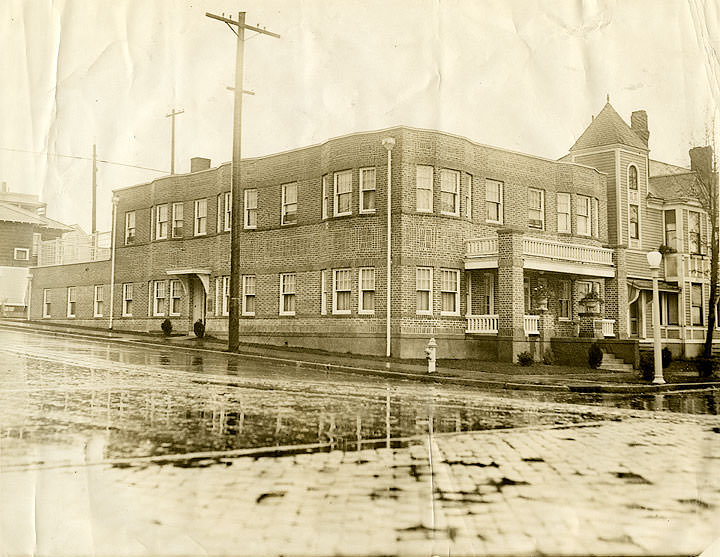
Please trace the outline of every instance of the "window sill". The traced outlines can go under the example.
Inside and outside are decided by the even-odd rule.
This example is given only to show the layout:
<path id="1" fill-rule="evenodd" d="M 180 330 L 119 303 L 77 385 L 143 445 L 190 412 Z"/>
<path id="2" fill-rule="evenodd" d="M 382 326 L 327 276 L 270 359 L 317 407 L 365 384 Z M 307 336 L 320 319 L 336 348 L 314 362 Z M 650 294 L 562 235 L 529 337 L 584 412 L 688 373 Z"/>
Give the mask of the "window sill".
<path id="1" fill-rule="evenodd" d="M 372 215 L 376 214 L 376 209 L 369 209 L 365 210 L 361 210 L 360 209 L 359 214 L 364 215 Z"/>
<path id="2" fill-rule="evenodd" d="M 416 315 L 433 317 L 433 315 L 432 311 L 416 311 Z"/>
<path id="3" fill-rule="evenodd" d="M 352 216 L 353 213 L 351 212 L 347 212 L 343 213 L 334 213 L 332 216 L 332 218 L 334 218 Z"/>
<path id="4" fill-rule="evenodd" d="M 207 236 L 207 235 L 206 231 L 205 233 L 196 233 L 195 232 L 194 237 L 198 237 Z"/>
<path id="5" fill-rule="evenodd" d="M 440 211 L 440 214 L 443 216 L 448 216 L 453 217 L 460 218 L 460 216 L 459 212 L 450 212 Z"/>
<path id="6" fill-rule="evenodd" d="M 373 311 L 367 310 L 358 310 L 358 315 L 374 315 L 376 311 L 372 310 Z"/>
<path id="7" fill-rule="evenodd" d="M 332 313 L 332 315 L 339 315 L 343 316 L 347 315 L 351 315 L 351 311 L 349 310 L 334 310 Z"/>
<path id="8" fill-rule="evenodd" d="M 244 317 L 255 317 L 255 313 L 242 313 L 241 316 Z M 223 314 L 223 316 L 227 316 L 230 314 Z"/>
<path id="9" fill-rule="evenodd" d="M 257 228 L 257 226 L 244 226 L 243 229 L 246 230 L 256 230 Z"/>
<path id="10" fill-rule="evenodd" d="M 441 311 L 440 314 L 441 317 L 460 317 L 460 313 L 458 312 L 447 312 Z"/>
<path id="11" fill-rule="evenodd" d="M 281 317 L 293 317 L 295 316 L 295 312 L 282 312 L 278 314 Z"/>
<path id="12" fill-rule="evenodd" d="M 485 223 L 490 224 L 498 225 L 502 225 L 505 223 L 502 221 L 498 221 L 486 219 Z"/>
<path id="13" fill-rule="evenodd" d="M 181 315 L 181 313 L 171 313 L 170 312 L 169 317 L 180 317 Z"/>

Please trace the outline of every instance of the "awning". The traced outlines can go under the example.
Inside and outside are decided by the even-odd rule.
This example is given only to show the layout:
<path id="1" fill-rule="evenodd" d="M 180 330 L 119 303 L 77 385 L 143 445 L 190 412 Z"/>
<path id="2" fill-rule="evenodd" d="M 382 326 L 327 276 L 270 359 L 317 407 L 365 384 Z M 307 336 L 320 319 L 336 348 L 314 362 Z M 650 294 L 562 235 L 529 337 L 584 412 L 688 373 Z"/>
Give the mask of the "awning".
<path id="1" fill-rule="evenodd" d="M 653 290 L 653 285 L 652 280 L 642 279 L 628 279 L 628 285 L 633 287 L 639 290 Z M 658 290 L 668 292 L 679 292 L 680 288 L 676 284 L 661 280 L 658 280 Z"/>
<path id="2" fill-rule="evenodd" d="M 167 274 L 171 276 L 187 277 L 192 276 L 197 276 L 203 285 L 206 295 L 209 295 L 209 289 L 210 285 L 209 281 L 211 273 L 211 270 L 205 269 L 197 269 L 192 268 L 188 269 L 177 269 L 167 270 Z M 187 292 L 187 287 L 183 280 L 183 287 Z"/>

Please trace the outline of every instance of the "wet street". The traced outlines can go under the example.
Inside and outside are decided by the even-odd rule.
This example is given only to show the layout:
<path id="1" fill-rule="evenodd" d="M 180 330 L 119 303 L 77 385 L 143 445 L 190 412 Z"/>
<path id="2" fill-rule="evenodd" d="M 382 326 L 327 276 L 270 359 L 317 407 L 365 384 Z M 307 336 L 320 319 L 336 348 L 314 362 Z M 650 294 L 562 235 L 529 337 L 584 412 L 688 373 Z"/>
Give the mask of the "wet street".
<path id="1" fill-rule="evenodd" d="M 2 554 L 125 555 L 183 554 L 319 555 L 644 554 L 698 554 L 720 536 L 720 398 L 718 391 L 640 396 L 608 396 L 519 391 L 498 393 L 321 371 L 302 366 L 216 352 L 74 338 L 0 329 L 0 547 Z"/>

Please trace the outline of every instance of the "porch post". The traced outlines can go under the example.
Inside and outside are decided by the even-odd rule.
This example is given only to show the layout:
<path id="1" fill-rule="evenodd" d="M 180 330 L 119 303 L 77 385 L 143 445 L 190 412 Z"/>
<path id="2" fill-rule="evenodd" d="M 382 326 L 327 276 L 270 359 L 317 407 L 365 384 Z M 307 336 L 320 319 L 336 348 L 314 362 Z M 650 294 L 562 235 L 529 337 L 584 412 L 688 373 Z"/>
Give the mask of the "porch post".
<path id="1" fill-rule="evenodd" d="M 524 277 L 523 262 L 523 242 L 524 230 L 515 228 L 508 227 L 498 230 L 498 286 L 495 304 L 496 311 L 499 317 L 498 334 L 497 340 L 498 360 L 503 361 L 515 361 L 517 354 L 528 349 L 528 345 L 524 330 L 523 319 L 525 310 L 523 284 Z"/>
<path id="2" fill-rule="evenodd" d="M 629 305 L 627 283 L 627 274 L 626 245 L 617 245 L 613 247 L 613 262 L 615 266 L 615 277 L 606 280 L 605 285 L 605 304 L 604 311 L 607 318 L 615 320 L 615 338 L 620 339 L 624 339 L 628 338 L 628 309 Z"/>

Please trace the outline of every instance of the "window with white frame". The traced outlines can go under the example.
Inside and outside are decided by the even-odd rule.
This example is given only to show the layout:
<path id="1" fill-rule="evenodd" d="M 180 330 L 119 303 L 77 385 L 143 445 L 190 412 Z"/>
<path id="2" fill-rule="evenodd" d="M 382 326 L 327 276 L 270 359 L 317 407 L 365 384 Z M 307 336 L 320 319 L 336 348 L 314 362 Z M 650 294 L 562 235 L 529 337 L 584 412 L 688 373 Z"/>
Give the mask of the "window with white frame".
<path id="1" fill-rule="evenodd" d="M 359 271 L 359 286 L 358 290 L 359 294 L 358 307 L 358 313 L 365 314 L 372 314 L 375 310 L 375 268 L 361 268 Z"/>
<path id="2" fill-rule="evenodd" d="M 571 282 L 568 280 L 561 280 L 559 283 L 558 293 L 559 311 L 558 316 L 559 318 L 568 320 L 572 317 L 571 310 Z"/>
<path id="3" fill-rule="evenodd" d="M 133 294 L 133 283 L 126 283 L 122 285 L 122 297 L 123 301 L 122 308 L 122 316 L 132 316 Z"/>
<path id="4" fill-rule="evenodd" d="M 593 201 L 592 208 L 592 235 L 597 238 L 599 235 L 599 201 L 597 198 L 593 198 L 592 203 Z"/>
<path id="5" fill-rule="evenodd" d="M 282 226 L 283 225 L 297 224 L 297 183 L 291 183 L 282 185 L 282 198 L 281 221 Z"/>
<path id="6" fill-rule="evenodd" d="M 136 219 L 136 215 L 135 211 L 130 211 L 125 213 L 125 245 L 131 245 L 135 243 L 135 236 L 136 228 L 135 223 Z"/>
<path id="7" fill-rule="evenodd" d="M 495 282 L 494 277 L 492 273 L 483 273 L 483 290 L 481 300 L 481 304 L 480 313 L 486 315 L 490 315 L 494 314 L 494 304 Z"/>
<path id="8" fill-rule="evenodd" d="M 223 230 L 223 194 L 221 193 L 217 195 L 216 225 L 216 232 L 219 233 Z"/>
<path id="9" fill-rule="evenodd" d="M 164 204 L 155 206 L 155 239 L 158 240 L 166 239 L 168 236 L 168 204 Z"/>
<path id="10" fill-rule="evenodd" d="M 334 217 L 352 214 L 352 170 L 334 173 Z"/>
<path id="11" fill-rule="evenodd" d="M 103 317 L 104 293 L 104 285 L 94 285 L 94 317 Z"/>
<path id="12" fill-rule="evenodd" d="M 530 285 L 529 279 L 524 278 L 523 282 L 524 304 L 524 309 L 525 313 L 529 313 L 532 307 L 532 303 Z"/>
<path id="13" fill-rule="evenodd" d="M 628 185 L 631 190 L 638 190 L 638 171 L 636 165 L 630 165 L 628 169 Z"/>
<path id="14" fill-rule="evenodd" d="M 231 192 L 225 192 L 224 194 L 223 231 L 230 231 L 232 227 L 232 196 Z"/>
<path id="15" fill-rule="evenodd" d="M 215 314 L 218 316 L 229 316 L 229 309 L 230 277 L 228 276 L 216 277 L 215 291 L 216 295 L 216 307 Z"/>
<path id="16" fill-rule="evenodd" d="M 416 168 L 416 210 L 419 212 L 433 212 L 433 166 L 419 165 Z"/>
<path id="17" fill-rule="evenodd" d="M 701 234 L 700 213 L 695 211 L 688 211 L 688 249 L 689 253 L 697 254 L 701 253 Z"/>
<path id="18" fill-rule="evenodd" d="M 207 232 L 207 198 L 195 200 L 194 205 L 195 210 L 194 227 L 194 236 L 205 235 Z"/>
<path id="19" fill-rule="evenodd" d="M 296 301 L 296 274 L 293 273 L 280 274 L 280 315 L 295 315 Z"/>
<path id="20" fill-rule="evenodd" d="M 559 233 L 571 233 L 571 198 L 570 193 L 557 193 L 557 228 Z"/>
<path id="21" fill-rule="evenodd" d="M 76 317 L 76 287 L 72 286 L 67 287 L 67 317 Z"/>
<path id="22" fill-rule="evenodd" d="M 639 225 L 639 209 L 638 205 L 630 204 L 629 207 L 629 236 L 631 240 L 635 240 L 639 239 L 640 232 Z"/>
<path id="23" fill-rule="evenodd" d="M 172 228 L 171 232 L 172 238 L 179 238 L 183 236 L 184 210 L 184 204 L 181 202 L 177 202 L 172 204 Z"/>
<path id="24" fill-rule="evenodd" d="M 327 281 L 326 270 L 321 270 L 321 315 L 327 315 Z"/>
<path id="25" fill-rule="evenodd" d="M 322 219 L 327 219 L 329 215 L 328 209 L 330 200 L 329 183 L 329 175 L 322 175 L 322 195 L 321 204 L 322 202 L 321 213 Z"/>
<path id="26" fill-rule="evenodd" d="M 591 201 L 590 197 L 582 195 L 577 195 L 576 220 L 576 234 L 588 236 L 591 234 L 590 226 L 591 222 Z"/>
<path id="27" fill-rule="evenodd" d="M 29 259 L 29 255 L 30 253 L 28 248 L 14 248 L 14 259 L 17 260 L 24 261 L 28 261 Z"/>
<path id="28" fill-rule="evenodd" d="M 704 323 L 703 298 L 703 286 L 699 283 L 691 283 L 691 325 L 696 326 L 702 326 Z"/>
<path id="29" fill-rule="evenodd" d="M 257 225 L 258 193 L 258 189 L 246 189 L 244 192 L 244 227 L 247 229 L 255 229 Z"/>
<path id="30" fill-rule="evenodd" d="M 43 289 L 43 318 L 47 318 L 51 317 L 51 295 L 49 289 Z"/>
<path id="31" fill-rule="evenodd" d="M 349 314 L 351 311 L 351 285 L 352 281 L 350 269 L 338 269 L 333 271 L 333 314 Z"/>
<path id="32" fill-rule="evenodd" d="M 166 298 L 165 285 L 165 281 L 153 281 L 153 304 L 152 308 L 153 316 L 165 316 L 165 302 Z"/>
<path id="33" fill-rule="evenodd" d="M 679 313 L 678 294 L 675 292 L 660 292 L 660 324 L 666 326 L 679 325 Z"/>
<path id="34" fill-rule="evenodd" d="M 503 182 L 495 180 L 487 179 L 486 182 L 486 199 L 487 221 L 493 223 L 497 223 L 502 224 L 503 220 Z"/>
<path id="35" fill-rule="evenodd" d="M 431 315 L 432 313 L 432 267 L 416 267 L 416 314 Z"/>
<path id="36" fill-rule="evenodd" d="M 242 278 L 242 315 L 249 316 L 255 316 L 256 285 L 256 275 L 244 275 Z"/>
<path id="37" fill-rule="evenodd" d="M 664 244 L 673 249 L 678 249 L 677 242 L 677 233 L 676 210 L 674 209 L 664 211 Z"/>
<path id="38" fill-rule="evenodd" d="M 472 196 L 473 180 L 473 176 L 467 173 L 467 184 L 465 192 L 465 217 L 472 220 Z"/>
<path id="39" fill-rule="evenodd" d="M 440 169 L 440 182 L 441 196 L 440 200 L 441 206 L 441 213 L 453 216 L 459 216 L 460 179 L 460 172 L 447 169 Z"/>
<path id="40" fill-rule="evenodd" d="M 441 269 L 441 315 L 459 315 L 459 288 L 460 274 L 459 270 Z"/>
<path id="41" fill-rule="evenodd" d="M 34 257 L 39 255 L 42 239 L 42 235 L 39 233 L 33 233 L 32 245 L 32 249 L 31 254 Z"/>
<path id="42" fill-rule="evenodd" d="M 528 228 L 544 230 L 544 191 L 539 189 L 529 188 L 528 191 Z"/>
<path id="43" fill-rule="evenodd" d="M 180 315 L 181 311 L 181 300 L 182 286 L 180 280 L 174 279 L 169 282 L 170 292 L 170 304 L 169 311 L 170 315 L 175 316 Z"/>
<path id="44" fill-rule="evenodd" d="M 360 170 L 360 213 L 373 213 L 376 209 L 376 172 L 375 168 L 364 168 Z"/>

